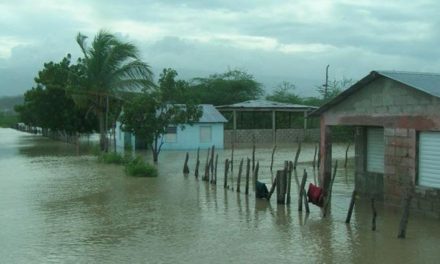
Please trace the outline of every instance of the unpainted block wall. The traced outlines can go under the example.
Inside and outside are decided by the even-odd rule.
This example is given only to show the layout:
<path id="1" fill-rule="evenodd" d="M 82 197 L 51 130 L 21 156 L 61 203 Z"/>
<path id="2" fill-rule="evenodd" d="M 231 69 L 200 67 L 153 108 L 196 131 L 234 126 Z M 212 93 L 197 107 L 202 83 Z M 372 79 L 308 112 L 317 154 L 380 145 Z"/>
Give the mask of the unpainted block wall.
<path id="1" fill-rule="evenodd" d="M 417 166 L 418 158 L 417 153 L 418 145 L 417 132 L 415 129 L 399 128 L 384 128 L 384 174 L 366 172 L 366 127 L 361 127 L 356 129 L 355 146 L 355 162 L 356 166 L 355 179 L 356 189 L 365 197 L 369 197 L 373 196 L 380 198 L 381 193 L 386 204 L 393 206 L 402 206 L 404 197 L 407 193 L 409 189 L 413 187 L 413 197 L 410 209 L 440 219 L 440 189 L 430 188 L 419 186 L 417 182 Z"/>
<path id="2" fill-rule="evenodd" d="M 306 134 L 304 134 L 304 129 L 276 129 L 276 144 L 288 143 L 295 143 L 298 137 L 302 141 L 307 140 L 305 141 L 317 142 L 319 139 L 319 129 L 307 129 Z M 254 139 L 256 144 L 272 144 L 273 140 L 273 135 L 271 129 L 242 129 L 240 130 L 236 130 L 236 143 L 248 144 L 253 143 Z M 233 136 L 233 130 L 225 130 L 224 133 L 225 146 L 229 146 L 232 142 Z"/>

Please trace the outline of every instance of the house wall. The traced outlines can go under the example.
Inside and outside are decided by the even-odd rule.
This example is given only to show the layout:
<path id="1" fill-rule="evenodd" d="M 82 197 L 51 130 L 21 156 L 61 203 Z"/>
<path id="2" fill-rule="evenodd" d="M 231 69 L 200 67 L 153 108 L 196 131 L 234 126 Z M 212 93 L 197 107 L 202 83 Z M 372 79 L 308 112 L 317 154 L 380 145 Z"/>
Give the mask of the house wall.
<path id="1" fill-rule="evenodd" d="M 356 189 L 364 196 L 376 195 L 376 197 L 383 197 L 386 204 L 400 206 L 404 196 L 410 186 L 414 186 L 413 199 L 411 205 L 412 209 L 440 218 L 440 189 L 417 186 L 417 163 L 418 133 L 424 131 L 440 131 L 440 100 L 434 97 L 397 82 L 384 78 L 379 78 L 348 97 L 339 104 L 334 106 L 322 115 L 322 128 L 334 125 L 344 125 L 357 126 L 355 138 L 355 163 L 356 167 L 355 178 Z M 384 174 L 375 174 L 367 172 L 365 168 L 366 156 L 366 128 L 373 126 L 384 127 Z"/>
<path id="2" fill-rule="evenodd" d="M 131 133 L 123 131 L 121 128 L 121 124 L 118 120 L 116 123 L 116 128 L 115 132 L 116 136 L 116 151 L 119 153 L 124 153 L 125 149 L 128 147 L 134 148 L 132 147 L 135 146 L 135 138 Z M 127 141 L 127 137 L 130 143 L 126 142 Z"/>
<path id="3" fill-rule="evenodd" d="M 162 149 L 164 150 L 168 149 L 181 150 L 189 149 L 206 148 L 212 147 L 214 144 L 216 148 L 221 149 L 223 148 L 224 134 L 224 123 L 198 123 L 191 126 L 187 125 L 186 124 L 183 130 L 179 127 L 177 129 L 177 139 L 175 143 L 164 142 Z M 207 126 L 211 127 L 211 142 L 200 143 L 200 126 Z"/>

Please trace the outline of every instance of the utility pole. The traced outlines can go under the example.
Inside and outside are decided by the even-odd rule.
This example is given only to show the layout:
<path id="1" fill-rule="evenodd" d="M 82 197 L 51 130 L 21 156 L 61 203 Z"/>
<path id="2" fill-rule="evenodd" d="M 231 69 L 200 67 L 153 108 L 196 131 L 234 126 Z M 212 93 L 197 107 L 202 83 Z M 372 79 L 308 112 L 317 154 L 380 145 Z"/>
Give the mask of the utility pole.
<path id="1" fill-rule="evenodd" d="M 328 95 L 328 70 L 330 65 L 327 65 L 326 68 L 326 80 L 324 86 L 323 84 L 324 88 L 324 99 L 327 99 Z"/>

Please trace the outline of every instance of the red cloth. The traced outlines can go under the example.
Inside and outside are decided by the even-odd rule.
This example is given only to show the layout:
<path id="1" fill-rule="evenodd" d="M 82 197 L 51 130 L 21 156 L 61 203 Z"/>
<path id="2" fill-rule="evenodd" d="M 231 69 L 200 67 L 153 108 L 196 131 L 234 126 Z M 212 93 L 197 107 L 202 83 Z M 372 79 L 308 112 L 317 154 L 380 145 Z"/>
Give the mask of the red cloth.
<path id="1" fill-rule="evenodd" d="M 315 185 L 311 183 L 310 182 L 307 194 L 308 198 L 308 201 L 320 207 L 324 206 L 323 205 L 323 189 Z"/>

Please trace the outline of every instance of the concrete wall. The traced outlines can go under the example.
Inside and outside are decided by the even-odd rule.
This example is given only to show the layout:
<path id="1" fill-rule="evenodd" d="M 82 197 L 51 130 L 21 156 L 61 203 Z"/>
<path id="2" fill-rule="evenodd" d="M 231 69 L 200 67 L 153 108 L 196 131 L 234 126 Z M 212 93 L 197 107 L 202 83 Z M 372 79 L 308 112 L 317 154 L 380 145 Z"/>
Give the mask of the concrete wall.
<path id="1" fill-rule="evenodd" d="M 355 159 L 356 169 L 355 180 L 358 191 L 365 196 L 383 196 L 385 203 L 390 205 L 402 206 L 403 198 L 410 186 L 414 186 L 413 192 L 412 209 L 436 217 L 440 218 L 440 189 L 418 186 L 417 179 L 417 171 L 418 133 L 422 131 L 440 131 L 440 100 L 434 97 L 397 82 L 384 78 L 379 78 L 348 97 L 324 113 L 321 118 L 321 127 L 336 125 L 349 125 L 358 126 L 355 137 Z M 366 172 L 366 128 L 371 126 L 384 127 L 384 174 Z"/>
<path id="2" fill-rule="evenodd" d="M 241 144 L 248 144 L 252 143 L 255 138 L 255 143 L 260 144 L 273 144 L 273 135 L 271 129 L 241 129 L 236 131 L 236 143 Z M 302 142 L 305 138 L 308 141 L 313 141 L 315 142 L 319 140 L 319 129 L 308 129 L 304 135 L 304 129 L 276 129 L 276 143 L 295 143 L 298 137 Z M 233 138 L 233 130 L 224 130 L 225 138 L 225 145 L 231 145 Z"/>

